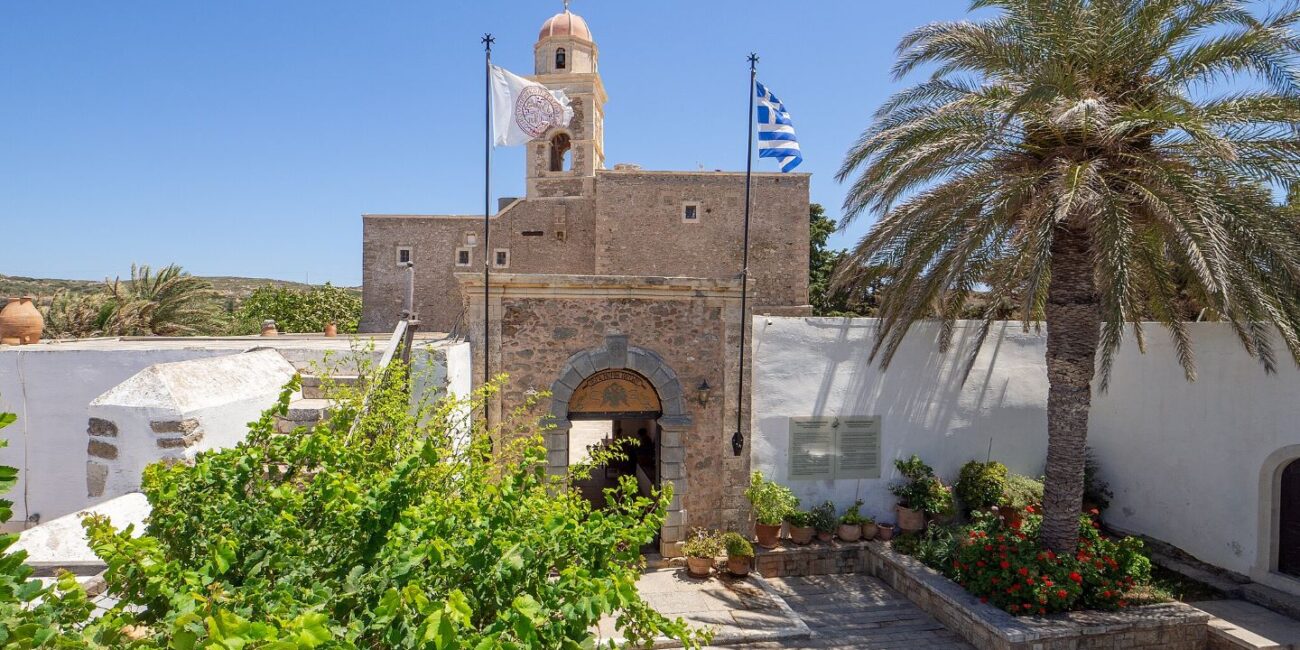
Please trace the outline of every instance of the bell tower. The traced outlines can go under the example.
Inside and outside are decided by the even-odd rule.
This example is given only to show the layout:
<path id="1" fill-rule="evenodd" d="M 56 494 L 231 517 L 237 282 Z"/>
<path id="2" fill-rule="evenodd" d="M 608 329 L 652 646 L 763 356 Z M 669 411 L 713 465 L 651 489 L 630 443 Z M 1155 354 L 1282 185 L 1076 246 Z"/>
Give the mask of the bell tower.
<path id="1" fill-rule="evenodd" d="M 604 105 L 607 97 L 598 71 L 598 50 L 585 20 L 570 11 L 566 0 L 564 11 L 553 16 L 544 23 L 534 48 L 535 58 L 534 80 L 554 90 L 564 90 L 573 110 L 573 119 L 567 128 L 554 129 L 529 143 L 526 164 L 527 191 L 530 197 L 539 193 L 539 185 L 545 187 L 547 196 L 572 196 L 589 192 L 597 169 L 604 169 L 603 130 Z"/>

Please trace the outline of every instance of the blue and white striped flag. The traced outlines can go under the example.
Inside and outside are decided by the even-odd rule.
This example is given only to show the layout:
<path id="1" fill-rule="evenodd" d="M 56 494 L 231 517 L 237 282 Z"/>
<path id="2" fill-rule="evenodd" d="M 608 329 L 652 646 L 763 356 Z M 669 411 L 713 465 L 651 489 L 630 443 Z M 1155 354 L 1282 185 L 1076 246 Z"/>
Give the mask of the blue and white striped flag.
<path id="1" fill-rule="evenodd" d="M 801 153 L 790 116 L 783 103 L 761 83 L 756 82 L 758 138 L 759 157 L 777 158 L 781 166 L 781 172 L 790 172 L 802 162 Z"/>

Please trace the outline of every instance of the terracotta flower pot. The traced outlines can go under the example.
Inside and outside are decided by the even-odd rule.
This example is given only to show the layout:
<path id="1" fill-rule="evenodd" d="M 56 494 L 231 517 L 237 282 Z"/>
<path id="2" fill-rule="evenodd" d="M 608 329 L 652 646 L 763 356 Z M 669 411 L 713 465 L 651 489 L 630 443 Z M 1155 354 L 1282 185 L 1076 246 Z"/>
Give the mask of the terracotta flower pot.
<path id="1" fill-rule="evenodd" d="M 878 528 L 877 524 L 873 522 L 862 524 L 862 539 L 865 541 L 869 541 L 873 539 L 877 536 Z"/>
<path id="2" fill-rule="evenodd" d="M 1006 526 L 1014 526 L 1020 524 L 1023 518 L 1023 511 L 1019 508 L 1012 506 L 998 506 L 998 513 Z"/>
<path id="3" fill-rule="evenodd" d="M 894 526 L 891 524 L 877 524 L 877 537 L 882 541 L 887 541 L 891 540 L 894 534 Z"/>
<path id="4" fill-rule="evenodd" d="M 842 541 L 849 542 L 856 542 L 862 537 L 862 526 L 858 524 L 839 524 L 837 534 Z"/>
<path id="5" fill-rule="evenodd" d="M 835 536 L 835 531 L 817 531 L 816 536 L 818 541 L 827 543 L 832 541 Z"/>
<path id="6" fill-rule="evenodd" d="M 16 344 L 20 345 L 37 343 L 40 339 L 44 324 L 43 316 L 33 303 L 31 295 L 20 298 L 10 298 L 6 305 L 0 312 L 0 339 L 5 339 L 7 344 Z"/>
<path id="7" fill-rule="evenodd" d="M 915 510 L 900 505 L 896 507 L 898 519 L 897 528 L 903 532 L 919 532 L 925 528 L 925 515 L 923 511 Z"/>
<path id="8" fill-rule="evenodd" d="M 703 578 L 709 577 L 713 563 L 713 558 L 687 556 L 687 563 L 688 572 L 692 577 Z"/>
<path id="9" fill-rule="evenodd" d="M 727 568 L 728 572 L 735 576 L 742 577 L 749 574 L 751 566 L 751 558 L 746 556 L 729 556 L 727 560 Z"/>
<path id="10" fill-rule="evenodd" d="M 755 530 L 758 544 L 765 548 L 774 548 L 778 545 L 781 525 L 767 525 L 759 523 L 755 525 Z"/>
<path id="11" fill-rule="evenodd" d="M 790 526 L 790 537 L 792 542 L 798 545 L 806 545 L 811 543 L 816 530 L 812 526 L 804 527 L 800 527 Z"/>
<path id="12" fill-rule="evenodd" d="M 326 323 L 324 330 L 324 336 L 332 338 L 337 336 L 337 325 L 334 323 Z"/>
<path id="13" fill-rule="evenodd" d="M 268 319 L 268 320 L 263 321 L 261 328 L 261 336 L 278 336 L 278 331 L 276 321 Z"/>

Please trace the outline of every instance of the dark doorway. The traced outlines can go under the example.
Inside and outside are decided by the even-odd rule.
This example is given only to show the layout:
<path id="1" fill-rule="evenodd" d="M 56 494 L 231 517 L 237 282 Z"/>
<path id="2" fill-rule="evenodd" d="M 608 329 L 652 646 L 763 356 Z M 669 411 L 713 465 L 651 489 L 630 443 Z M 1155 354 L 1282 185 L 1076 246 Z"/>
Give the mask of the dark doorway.
<path id="1" fill-rule="evenodd" d="M 588 478 L 574 481 L 574 485 L 597 509 L 607 506 L 606 488 L 616 487 L 623 477 L 632 477 L 636 482 L 639 495 L 647 497 L 661 485 L 659 471 L 661 429 L 657 423 L 662 414 L 662 404 L 654 387 L 642 374 L 626 369 L 599 370 L 582 381 L 569 398 L 568 418 L 571 424 L 568 434 L 569 466 L 587 462 L 592 450 L 616 445 L 625 457 L 596 468 Z M 642 553 L 658 552 L 659 533 L 643 548 Z"/>
<path id="2" fill-rule="evenodd" d="M 618 445 L 626 457 L 596 468 L 588 479 L 574 483 L 576 488 L 597 508 L 606 506 L 605 489 L 615 487 L 624 475 L 636 479 L 640 496 L 649 496 L 652 489 L 659 487 L 658 464 L 658 428 L 653 418 L 621 418 L 613 420 L 574 419 L 569 434 L 569 462 L 571 466 L 587 462 L 593 450 Z"/>
<path id="3" fill-rule="evenodd" d="M 1300 460 L 1294 460 L 1283 470 L 1280 488 L 1280 510 L 1278 552 L 1278 568 L 1279 572 L 1300 578 Z"/>

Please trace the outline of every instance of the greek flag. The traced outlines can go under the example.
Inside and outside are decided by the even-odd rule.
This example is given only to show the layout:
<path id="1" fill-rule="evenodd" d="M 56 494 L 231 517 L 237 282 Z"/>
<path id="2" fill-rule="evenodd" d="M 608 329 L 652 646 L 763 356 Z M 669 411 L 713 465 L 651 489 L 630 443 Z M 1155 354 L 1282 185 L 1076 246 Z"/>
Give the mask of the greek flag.
<path id="1" fill-rule="evenodd" d="M 756 82 L 758 138 L 759 157 L 778 158 L 782 172 L 790 172 L 802 162 L 801 153 L 790 116 L 783 103 L 761 83 Z"/>

